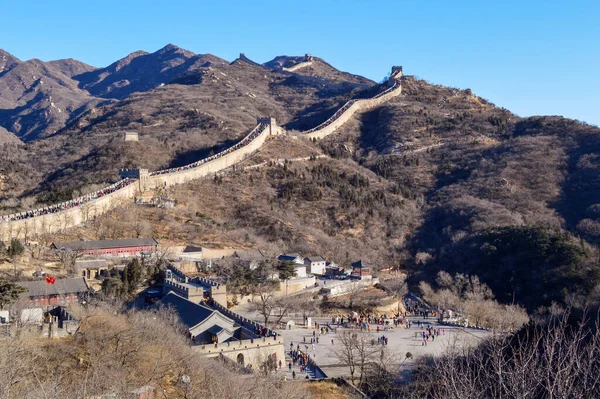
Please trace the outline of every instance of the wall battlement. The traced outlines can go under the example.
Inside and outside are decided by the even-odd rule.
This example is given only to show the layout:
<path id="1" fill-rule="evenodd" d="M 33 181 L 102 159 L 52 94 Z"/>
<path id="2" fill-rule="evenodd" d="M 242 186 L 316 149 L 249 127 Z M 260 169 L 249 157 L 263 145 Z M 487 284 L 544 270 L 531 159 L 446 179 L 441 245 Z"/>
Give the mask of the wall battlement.
<path id="1" fill-rule="evenodd" d="M 251 330 L 258 329 L 263 330 L 264 326 L 256 321 L 248 319 L 230 310 L 225 306 L 218 303 L 214 303 L 213 306 L 218 311 L 234 320 L 237 324 Z M 279 337 L 279 334 L 272 330 L 267 328 L 266 331 L 266 335 L 270 337 Z"/>
<path id="2" fill-rule="evenodd" d="M 268 337 L 249 339 L 241 340 L 237 341 L 204 345 L 197 345 L 193 347 L 195 351 L 204 354 L 219 353 L 229 351 L 238 351 L 241 349 L 247 349 L 260 348 L 284 344 L 284 339 L 281 336 L 277 337 Z"/>
<path id="3" fill-rule="evenodd" d="M 205 290 L 201 287 L 193 287 L 187 286 L 181 283 L 169 279 L 165 279 L 164 281 L 164 285 L 165 285 L 167 289 L 173 289 L 182 293 L 184 293 L 187 295 L 191 294 L 196 295 L 201 293 L 203 294 Z"/>

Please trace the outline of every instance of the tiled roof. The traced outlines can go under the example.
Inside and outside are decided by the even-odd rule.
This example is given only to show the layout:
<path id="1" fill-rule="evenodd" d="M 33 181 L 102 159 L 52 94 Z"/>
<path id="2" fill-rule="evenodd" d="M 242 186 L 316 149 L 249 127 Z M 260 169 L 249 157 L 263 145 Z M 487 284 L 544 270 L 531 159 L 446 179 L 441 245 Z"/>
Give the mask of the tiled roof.
<path id="1" fill-rule="evenodd" d="M 266 257 L 266 255 L 257 249 L 254 250 L 239 250 L 234 252 L 233 256 L 243 260 L 264 260 Z"/>
<path id="2" fill-rule="evenodd" d="M 210 317 L 215 311 L 209 308 L 199 304 L 197 304 L 182 297 L 171 291 L 161 300 L 161 303 L 168 307 L 172 307 L 178 314 L 182 323 L 189 328 L 192 328 Z"/>
<path id="3" fill-rule="evenodd" d="M 323 262 L 326 260 L 321 256 L 309 256 L 305 259 L 307 259 L 311 262 Z"/>
<path id="4" fill-rule="evenodd" d="M 191 246 L 193 245 L 189 245 L 184 248 L 183 253 L 189 253 L 202 252 L 202 248 L 201 247 Z"/>
<path id="5" fill-rule="evenodd" d="M 289 254 L 285 254 L 279 255 L 277 259 L 281 261 L 292 261 L 300 257 L 300 258 L 302 257 L 300 254 L 296 253 L 291 253 Z"/>
<path id="6" fill-rule="evenodd" d="M 157 246 L 157 241 L 153 238 L 137 238 L 135 239 L 111 240 L 79 241 L 61 242 L 52 243 L 56 249 L 69 249 L 74 251 L 81 250 L 107 249 L 118 248 L 122 248 L 144 246 Z"/>
<path id="7" fill-rule="evenodd" d="M 89 292 L 89 288 L 83 278 L 75 278 L 71 279 L 56 279 L 55 284 L 48 284 L 45 280 L 29 281 L 22 281 L 15 283 L 28 289 L 28 291 L 21 294 L 21 297 L 27 298 L 32 297 L 36 297 L 52 295 L 59 295 L 61 296 Z"/>

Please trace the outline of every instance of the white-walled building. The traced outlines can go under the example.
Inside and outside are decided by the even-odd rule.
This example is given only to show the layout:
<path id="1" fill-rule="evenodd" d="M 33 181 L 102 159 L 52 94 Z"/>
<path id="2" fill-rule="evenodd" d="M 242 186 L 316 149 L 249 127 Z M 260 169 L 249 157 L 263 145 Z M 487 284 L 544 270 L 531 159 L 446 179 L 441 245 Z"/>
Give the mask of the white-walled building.
<path id="1" fill-rule="evenodd" d="M 326 261 L 323 257 L 319 256 L 309 256 L 304 259 L 304 263 L 307 269 L 308 273 L 315 275 L 326 275 Z"/>

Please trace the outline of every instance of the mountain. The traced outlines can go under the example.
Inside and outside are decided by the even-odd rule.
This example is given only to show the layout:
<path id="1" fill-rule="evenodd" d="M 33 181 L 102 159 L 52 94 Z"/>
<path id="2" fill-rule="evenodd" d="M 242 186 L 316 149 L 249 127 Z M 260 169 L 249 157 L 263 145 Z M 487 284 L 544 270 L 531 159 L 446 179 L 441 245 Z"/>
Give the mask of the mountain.
<path id="1" fill-rule="evenodd" d="M 363 257 L 379 268 L 402 265 L 415 280 L 432 279 L 439 270 L 480 275 L 503 302 L 520 301 L 531 309 L 570 297 L 586 302 L 600 287 L 600 269 L 597 253 L 600 242 L 600 128 L 557 116 L 541 116 L 522 118 L 466 89 L 445 87 L 406 75 L 402 80 L 402 94 L 365 113 L 355 115 L 331 136 L 317 142 L 287 137 L 275 138 L 240 166 L 263 165 L 251 171 L 239 172 L 174 188 L 170 192 L 179 205 L 171 210 L 146 209 L 140 212 L 152 225 L 154 237 L 179 243 L 213 243 L 220 246 L 265 248 L 272 252 L 287 251 L 320 254 L 341 264 Z M 0 82 L 3 102 L 21 102 L 20 117 L 41 112 L 36 107 L 49 102 L 35 97 L 50 85 L 53 99 L 83 93 L 90 105 L 62 121 L 64 127 L 51 134 L 27 135 L 38 140 L 0 145 L 0 173 L 3 177 L 0 205 L 5 212 L 65 200 L 116 179 L 120 167 L 141 167 L 153 170 L 190 163 L 229 145 L 244 136 L 260 116 L 272 116 L 293 135 L 324 122 L 349 100 L 373 96 L 382 86 L 368 79 L 338 70 L 319 57 L 292 72 L 287 69 L 306 58 L 281 56 L 261 65 L 242 55 L 231 63 L 210 55 L 196 55 L 171 45 L 153 53 L 136 52 L 106 68 L 96 69 L 75 63 L 7 60 Z M 133 235 L 128 210 L 118 209 L 75 233 L 97 239 L 101 226 L 107 226 L 102 235 Z M 280 165 L 267 160 L 316 156 L 320 159 Z M 140 133 L 140 142 L 123 142 L 122 132 L 131 130 Z M 44 84 L 29 76 L 44 76 Z"/>
<path id="2" fill-rule="evenodd" d="M 211 55 L 198 55 L 172 45 L 168 45 L 154 53 L 135 52 L 105 68 L 96 68 L 76 60 L 68 59 L 45 62 L 35 59 L 23 62 L 0 49 L 0 126 L 13 133 L 24 141 L 30 141 L 53 135 L 83 113 L 108 103 L 128 97 L 131 93 L 148 91 L 167 83 L 177 76 L 196 68 L 214 63 L 226 63 L 225 61 Z"/>
<path id="3" fill-rule="evenodd" d="M 67 76 L 71 78 L 76 75 L 78 75 L 98 69 L 80 61 L 69 58 L 70 59 L 65 59 L 50 61 L 46 63 L 62 73 Z"/>
<path id="4" fill-rule="evenodd" d="M 0 76 L 6 71 L 8 71 L 21 62 L 19 59 L 13 56 L 7 52 L 1 49 L 0 50 Z"/>
<path id="5" fill-rule="evenodd" d="M 4 70 L 0 75 L 0 126 L 26 141 L 32 140 L 52 134 L 64 127 L 68 120 L 87 109 L 105 101 L 101 99 L 96 99 L 77 87 L 77 83 L 70 78 L 69 73 L 93 68 L 72 60 L 63 60 L 46 63 L 36 59 L 22 62 L 4 52 L 2 58 L 6 60 Z"/>
<path id="6" fill-rule="evenodd" d="M 12 144 L 20 143 L 20 141 L 16 136 L 0 126 L 0 145 L 2 145 L 6 143 L 14 143 Z"/>
<path id="7" fill-rule="evenodd" d="M 86 90 L 91 94 L 97 97 L 123 99 L 135 92 L 144 92 L 155 88 L 162 84 L 168 83 L 178 75 L 203 65 L 225 63 L 227 62 L 210 54 L 198 55 L 170 44 L 152 54 L 141 51 L 134 52 L 107 67 L 82 73 L 73 77 L 79 83 L 79 87 Z"/>
<path id="8" fill-rule="evenodd" d="M 124 99 L 92 108 L 71 119 L 59 133 L 32 143 L 18 151 L 20 159 L 35 166 L 36 173 L 30 173 L 20 178 L 19 191 L 12 194 L 24 199 L 33 195 L 41 202 L 47 203 L 71 198 L 73 191 L 86 191 L 98 184 L 116 179 L 119 167 L 143 167 L 155 170 L 162 167 L 182 165 L 193 161 L 205 154 L 228 145 L 241 137 L 256 124 L 256 117 L 270 115 L 292 130 L 296 126 L 312 126 L 325 120 L 350 98 L 362 95 L 363 91 L 373 89 L 373 84 L 363 84 L 352 82 L 330 82 L 326 78 L 298 80 L 296 75 L 243 61 L 229 64 L 212 56 L 192 56 L 181 74 L 167 84 L 146 92 L 134 93 Z M 140 143 L 122 142 L 122 135 L 125 130 L 138 131 L 142 139 Z M 124 71 L 133 63 L 123 61 L 120 67 L 111 68 L 116 75 Z M 174 54 L 179 54 L 178 50 L 172 49 Z"/>

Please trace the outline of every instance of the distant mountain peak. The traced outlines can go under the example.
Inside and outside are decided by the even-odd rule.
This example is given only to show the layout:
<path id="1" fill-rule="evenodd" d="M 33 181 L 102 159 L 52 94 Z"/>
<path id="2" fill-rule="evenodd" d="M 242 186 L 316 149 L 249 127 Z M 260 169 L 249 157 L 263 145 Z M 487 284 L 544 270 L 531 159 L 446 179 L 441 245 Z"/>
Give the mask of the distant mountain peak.
<path id="1" fill-rule="evenodd" d="M 2 49 L 0 49 L 0 73 L 1 73 L 5 70 L 9 69 L 22 62 L 21 61 L 21 60 L 6 51 Z"/>
<path id="2" fill-rule="evenodd" d="M 155 54 L 162 55 L 160 56 L 175 54 L 179 54 L 184 56 L 188 58 L 192 57 L 197 54 L 193 53 L 195 52 L 190 51 L 169 43 L 165 46 L 157 51 Z"/>

